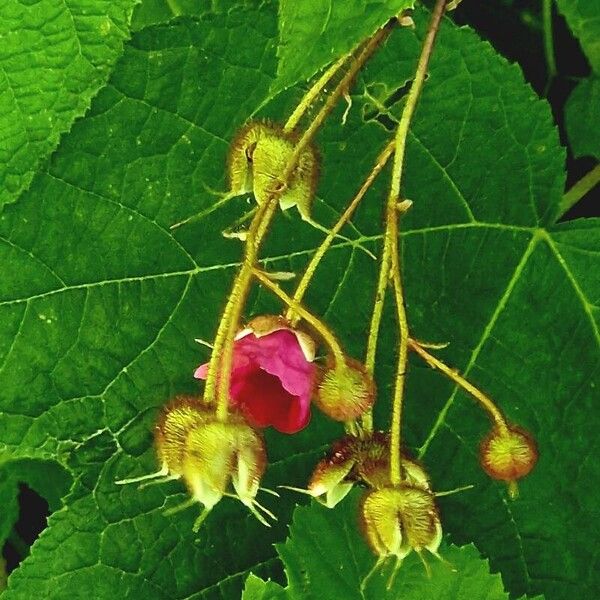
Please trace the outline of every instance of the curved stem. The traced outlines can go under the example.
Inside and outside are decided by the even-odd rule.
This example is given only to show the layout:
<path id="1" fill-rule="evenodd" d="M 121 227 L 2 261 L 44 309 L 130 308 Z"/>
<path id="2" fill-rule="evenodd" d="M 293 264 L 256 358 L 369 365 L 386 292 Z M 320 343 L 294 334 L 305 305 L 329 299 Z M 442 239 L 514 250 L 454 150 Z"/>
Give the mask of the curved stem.
<path id="1" fill-rule="evenodd" d="M 378 337 L 384 307 L 386 290 L 389 280 L 390 258 L 390 246 L 386 243 L 384 238 L 384 243 L 373 310 L 369 328 L 365 364 L 368 373 L 372 376 L 374 375 L 376 354 Z M 365 432 L 369 433 L 373 431 L 373 413 L 371 408 L 364 413 L 361 419 L 362 426 Z"/>
<path id="2" fill-rule="evenodd" d="M 217 413 L 218 419 L 225 420 L 227 412 L 229 375 L 231 371 L 233 344 L 227 344 L 228 337 L 234 338 L 235 328 L 230 324 L 234 321 L 236 327 L 251 281 L 251 268 L 256 260 L 257 252 L 268 225 L 274 214 L 279 197 L 275 196 L 260 206 L 249 228 L 242 267 L 236 277 L 218 327 L 209 364 L 204 391 L 204 400 L 208 403 L 214 403 L 217 383 L 217 372 L 219 371 L 219 383 Z M 225 378 L 227 386 L 223 383 Z"/>
<path id="3" fill-rule="evenodd" d="M 399 484 L 401 480 L 401 422 L 407 364 L 409 331 L 402 284 L 400 260 L 400 250 L 398 244 L 399 227 L 398 222 L 398 212 L 396 204 L 390 195 L 387 220 L 388 226 L 387 233 L 390 243 L 390 273 L 393 285 L 399 331 L 398 356 L 393 398 L 390 451 L 390 479 L 393 485 Z"/>
<path id="4" fill-rule="evenodd" d="M 300 304 L 313 277 L 319 264 L 343 226 L 348 222 L 370 187 L 385 165 L 392 154 L 394 149 L 394 142 L 392 141 L 386 146 L 377 159 L 376 163 L 359 190 L 344 212 L 328 233 L 326 237 L 317 249 L 315 253 L 307 266 L 299 283 L 294 293 L 293 298 L 298 304 Z M 293 308 L 289 308 L 285 317 L 293 324 L 297 322 L 298 318 L 295 314 Z"/>
<path id="5" fill-rule="evenodd" d="M 226 420 L 228 409 L 230 380 L 233 356 L 234 337 L 252 278 L 252 272 L 260 244 L 275 213 L 279 198 L 289 183 L 297 166 L 303 152 L 312 141 L 316 133 L 360 69 L 382 41 L 390 33 L 392 21 L 376 32 L 364 45 L 359 55 L 354 61 L 345 75 L 328 98 L 313 121 L 298 141 L 284 171 L 278 180 L 274 180 L 274 188 L 255 216 L 249 230 L 246 245 L 246 250 L 242 267 L 237 275 L 218 328 L 213 351 L 210 359 L 205 387 L 204 399 L 208 403 L 214 402 L 217 383 L 217 371 L 219 375 L 217 402 L 217 419 Z"/>
<path id="6" fill-rule="evenodd" d="M 390 267 L 395 296 L 399 329 L 399 342 L 398 359 L 393 401 L 390 452 L 390 478 L 393 485 L 399 484 L 401 480 L 401 420 L 408 346 L 408 327 L 403 293 L 398 242 L 399 229 L 398 220 L 398 207 L 408 132 L 425 79 L 434 44 L 445 9 L 447 0 L 437 0 L 431 18 L 419 59 L 414 79 L 405 104 L 396 133 L 394 160 L 390 190 L 388 201 L 385 238 L 385 243 L 390 249 Z"/>
<path id="7" fill-rule="evenodd" d="M 504 416 L 500 410 L 491 399 L 468 381 L 453 369 L 431 354 L 416 340 L 410 338 L 407 345 L 416 353 L 430 366 L 440 371 L 455 383 L 461 387 L 473 397 L 489 415 L 494 424 L 500 431 L 504 433 L 508 432 L 508 425 Z"/>
<path id="8" fill-rule="evenodd" d="M 283 301 L 286 306 L 290 307 L 317 331 L 331 351 L 334 358 L 335 364 L 345 364 L 345 356 L 341 347 L 334 335 L 325 324 L 287 294 L 261 270 L 254 268 L 252 272 L 262 285 L 272 292 Z"/>
<path id="9" fill-rule="evenodd" d="M 228 411 L 230 376 L 232 367 L 234 338 L 252 278 L 252 273 L 260 244 L 275 213 L 279 198 L 289 183 L 302 154 L 339 99 L 346 91 L 354 77 L 384 38 L 390 33 L 392 21 L 383 28 L 377 31 L 364 45 L 359 55 L 353 62 L 345 75 L 329 97 L 296 145 L 284 172 L 278 181 L 274 181 L 274 190 L 261 207 L 254 218 L 248 234 L 243 265 L 238 273 L 220 323 L 209 365 L 205 387 L 205 400 L 210 403 L 214 401 L 217 373 L 219 373 L 217 404 L 217 419 L 226 420 Z"/>

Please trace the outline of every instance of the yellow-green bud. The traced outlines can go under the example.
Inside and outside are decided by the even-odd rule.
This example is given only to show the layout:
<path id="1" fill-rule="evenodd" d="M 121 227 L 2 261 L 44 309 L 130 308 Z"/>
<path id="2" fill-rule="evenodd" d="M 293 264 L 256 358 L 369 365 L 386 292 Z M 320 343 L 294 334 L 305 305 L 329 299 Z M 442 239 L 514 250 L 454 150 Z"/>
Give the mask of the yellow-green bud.
<path id="1" fill-rule="evenodd" d="M 240 129 L 230 146 L 229 159 L 229 173 L 230 191 L 235 194 L 253 193 L 258 204 L 263 204 L 272 192 L 277 190 L 277 182 L 282 183 L 281 179 L 293 154 L 298 138 L 296 134 L 286 133 L 277 125 L 264 122 L 250 122 Z M 280 196 L 279 203 L 283 211 L 295 205 L 304 218 L 309 218 L 318 176 L 318 162 L 314 149 L 310 146 L 303 151 L 287 186 Z"/>
<path id="2" fill-rule="evenodd" d="M 442 539 L 442 529 L 433 495 L 430 491 L 417 487 L 403 484 L 395 487 L 389 487 L 368 491 L 363 497 L 360 510 L 361 522 L 364 536 L 376 555 L 383 557 L 394 556 L 401 560 L 413 550 L 420 552 L 426 549 L 436 554 Z"/>
<path id="3" fill-rule="evenodd" d="M 325 369 L 318 387 L 315 402 L 322 412 L 337 421 L 348 421 L 358 418 L 373 405 L 375 394 L 375 385 L 373 379 L 367 372 L 362 364 L 352 359 L 346 359 L 346 363 L 329 365 Z"/>
<path id="4" fill-rule="evenodd" d="M 487 474 L 494 479 L 506 481 L 513 496 L 517 495 L 516 481 L 530 473 L 537 461 L 538 455 L 536 444 L 532 436 L 525 430 L 515 426 L 510 426 L 507 431 L 496 426 L 480 444 L 480 463 Z"/>

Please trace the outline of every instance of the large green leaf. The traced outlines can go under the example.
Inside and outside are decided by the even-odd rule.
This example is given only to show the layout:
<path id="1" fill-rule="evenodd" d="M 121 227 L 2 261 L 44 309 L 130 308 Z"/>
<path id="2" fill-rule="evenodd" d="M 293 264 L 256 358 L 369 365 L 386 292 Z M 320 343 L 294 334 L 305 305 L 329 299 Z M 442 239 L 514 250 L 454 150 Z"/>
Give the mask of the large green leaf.
<path id="1" fill-rule="evenodd" d="M 284 589 L 272 582 L 265 582 L 253 576 L 248 577 L 242 600 L 292 599 L 303 600 L 380 600 L 401 598 L 405 600 L 471 600 L 475 598 L 490 600 L 508 600 L 509 596 L 503 589 L 500 575 L 490 575 L 488 561 L 482 560 L 476 548 L 472 545 L 459 548 L 442 544 L 441 551 L 448 562 L 444 563 L 430 557 L 424 557 L 430 565 L 430 577 L 415 552 L 405 559 L 397 575 L 393 577 L 395 561 L 390 559 L 374 570 L 376 558 L 366 545 L 357 528 L 358 502 L 361 494 L 354 492 L 333 511 L 317 504 L 295 509 L 289 537 L 285 543 L 278 546 L 278 552 L 286 568 L 288 586 Z"/>
<path id="2" fill-rule="evenodd" d="M 272 543 L 284 539 L 296 496 L 264 499 L 281 520 L 268 531 L 230 499 L 219 504 L 198 537 L 190 531 L 196 510 L 166 518 L 162 510 L 186 498 L 178 483 L 141 489 L 114 485 L 115 479 L 155 470 L 151 433 L 158 409 L 175 393 L 198 390 L 191 372 L 209 353 L 192 339 L 213 337 L 242 248 L 219 234 L 249 207 L 242 199 L 221 206 L 206 188 L 223 189 L 227 145 L 237 127 L 264 104 L 261 115 L 283 120 L 302 92 L 295 87 L 273 98 L 270 90 L 277 73 L 278 26 L 276 6 L 267 3 L 142 30 L 132 39 L 111 80 L 19 201 L 6 209 L 0 221 L 0 444 L 4 459 L 51 458 L 66 466 L 75 483 L 64 508 L 54 513 L 28 559 L 11 575 L 4 599 L 85 597 L 236 598 L 248 573 L 283 580 Z M 438 490 L 473 482 L 477 489 L 441 502 L 444 526 L 455 544 L 476 543 L 512 594 L 545 592 L 549 599 L 587 597 L 599 585 L 595 549 L 579 532 L 594 538 L 597 497 L 590 482 L 598 476 L 594 391 L 598 375 L 598 221 L 553 226 L 564 184 L 563 153 L 547 107 L 523 82 L 522 75 L 467 30 L 444 25 L 408 147 L 405 195 L 416 202 L 403 224 L 403 245 L 409 316 L 415 337 L 452 343 L 439 354 L 455 367 L 464 369 L 540 440 L 540 465 L 522 487 L 522 499 L 510 504 L 503 487 L 486 480 L 477 468 L 476 447 L 487 421 L 440 376 L 411 361 L 404 432 L 407 445 L 421 453 Z M 398 29 L 355 86 L 352 109 L 343 127 L 341 106 L 318 139 L 323 163 L 314 218 L 329 224 L 351 197 L 391 133 L 383 126 L 396 119 L 401 86 L 412 76 L 424 27 L 421 15 L 416 32 Z M 371 258 L 340 242 L 322 264 L 306 303 L 331 323 L 352 355 L 361 357 L 377 271 Z M 296 436 L 267 433 L 270 465 L 264 485 L 302 485 L 319 456 L 342 429 L 314 412 L 311 426 Z M 267 267 L 299 271 L 323 236 L 295 217 L 278 217 L 265 250 Z M 378 423 L 386 427 L 395 342 L 393 311 L 387 307 L 378 362 Z M 368 196 L 347 233 L 378 249 L 384 177 Z M 254 289 L 246 314 L 277 310 L 278 302 Z M 203 218 L 173 233 L 169 225 L 201 210 Z"/>
<path id="3" fill-rule="evenodd" d="M 83 115 L 90 105 L 91 99 L 105 83 L 113 66 L 122 52 L 123 41 L 129 37 L 129 20 L 136 0 L 42 0 L 36 1 L 4 0 L 0 7 L 0 206 L 15 199 L 29 184 L 40 162 L 54 150 L 62 133 L 68 131 L 75 119 Z"/>
<path id="4" fill-rule="evenodd" d="M 585 156 L 591 156 L 600 159 L 600 77 L 593 76 L 578 83 L 568 99 L 565 109 L 565 123 L 572 150 L 576 157 Z"/>
<path id="5" fill-rule="evenodd" d="M 413 6 L 415 0 L 348 0 L 343 3 L 332 0 L 281 0 L 279 11 L 280 44 L 278 51 L 279 60 L 277 72 L 278 76 L 272 88 L 279 91 L 299 81 L 308 79 L 324 65 L 352 49 L 360 42 L 373 33 L 388 19 Z"/>
<path id="6" fill-rule="evenodd" d="M 600 0 L 557 0 L 557 4 L 560 11 L 564 16 L 570 28 L 579 40 L 583 51 L 587 57 L 592 68 L 595 72 L 600 73 Z"/>

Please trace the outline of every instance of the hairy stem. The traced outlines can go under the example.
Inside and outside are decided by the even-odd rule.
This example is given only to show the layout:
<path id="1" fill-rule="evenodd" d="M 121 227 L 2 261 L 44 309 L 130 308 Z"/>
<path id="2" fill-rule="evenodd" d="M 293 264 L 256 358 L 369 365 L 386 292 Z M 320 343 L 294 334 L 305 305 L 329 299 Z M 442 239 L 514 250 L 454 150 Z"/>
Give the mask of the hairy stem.
<path id="1" fill-rule="evenodd" d="M 408 341 L 409 348 L 419 355 L 429 366 L 441 372 L 471 395 L 489 415 L 495 426 L 502 432 L 508 432 L 508 425 L 504 416 L 500 410 L 491 399 L 468 381 L 453 369 L 431 354 L 416 340 L 410 338 Z"/>
<path id="2" fill-rule="evenodd" d="M 291 115 L 288 119 L 284 127 L 284 132 L 288 133 L 294 130 L 307 110 L 326 86 L 348 59 L 350 55 L 344 55 L 329 67 L 308 91 L 304 96 Z"/>
<path id="3" fill-rule="evenodd" d="M 287 307 L 293 308 L 294 312 L 312 326 L 322 338 L 331 351 L 336 364 L 345 364 L 345 356 L 339 343 L 329 328 L 319 319 L 298 303 L 284 291 L 262 271 L 255 268 L 252 272 L 262 285 L 272 292 L 283 301 Z"/>
<path id="4" fill-rule="evenodd" d="M 600 183 L 600 163 L 599 163 L 581 179 L 571 187 L 571 189 L 564 194 L 560 204 L 560 212 L 559 216 L 563 215 L 597 185 Z"/>
<path id="5" fill-rule="evenodd" d="M 393 398 L 390 452 L 390 479 L 393 486 L 401 482 L 401 421 L 409 335 L 400 267 L 401 263 L 398 242 L 399 228 L 398 207 L 408 132 L 425 79 L 434 44 L 446 6 L 447 0 L 437 0 L 431 18 L 418 63 L 414 79 L 407 98 L 396 133 L 393 170 L 387 209 L 386 228 L 384 242 L 390 249 L 390 274 L 394 289 L 399 329 L 399 343 L 397 367 Z"/>
<path id="6" fill-rule="evenodd" d="M 273 190 L 260 208 L 253 220 L 247 236 L 246 249 L 242 266 L 236 277 L 219 325 L 208 369 L 204 398 L 207 403 L 214 403 L 218 372 L 217 419 L 227 420 L 229 397 L 229 389 L 233 357 L 233 350 L 235 333 L 239 326 L 239 321 L 252 280 L 252 271 L 256 262 L 259 248 L 274 215 L 281 195 L 287 188 L 303 152 L 312 141 L 319 128 L 323 123 L 360 69 L 391 30 L 391 22 L 376 32 L 364 45 L 359 55 L 353 62 L 345 75 L 330 95 L 321 109 L 297 143 L 286 167 L 280 177 L 273 182 Z"/>
<path id="7" fill-rule="evenodd" d="M 380 154 L 372 170 L 353 199 L 344 212 L 328 233 L 326 237 L 318 248 L 308 264 L 296 289 L 293 298 L 296 303 L 300 304 L 313 277 L 322 259 L 330 247 L 333 241 L 345 224 L 349 221 L 368 190 L 385 165 L 392 154 L 394 149 L 394 142 L 390 142 Z M 293 308 L 290 307 L 287 312 L 286 317 L 293 324 L 297 322 L 299 318 L 295 313 Z"/>

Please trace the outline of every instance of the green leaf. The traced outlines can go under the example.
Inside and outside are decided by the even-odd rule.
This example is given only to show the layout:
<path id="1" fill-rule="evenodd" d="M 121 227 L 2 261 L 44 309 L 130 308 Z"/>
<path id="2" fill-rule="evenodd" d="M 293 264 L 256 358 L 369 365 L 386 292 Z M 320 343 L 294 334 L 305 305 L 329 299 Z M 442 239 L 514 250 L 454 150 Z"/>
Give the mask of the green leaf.
<path id="1" fill-rule="evenodd" d="M 273 91 L 280 91 L 299 81 L 307 80 L 326 64 L 351 50 L 360 42 L 375 32 L 387 20 L 414 6 L 414 0 L 354 0 L 342 3 L 331 0 L 281 0 L 279 10 L 279 24 L 280 38 L 278 52 L 279 61 L 276 80 L 273 86 Z"/>
<path id="2" fill-rule="evenodd" d="M 255 578 L 249 578 L 242 600 L 260 600 L 269 598 L 336 600 L 342 597 L 349 600 L 370 600 L 402 598 L 408 600 L 470 600 L 474 598 L 485 598 L 491 600 L 508 600 L 509 596 L 503 589 L 501 577 L 497 574 L 491 576 L 487 561 L 483 560 L 473 545 L 460 548 L 443 544 L 440 550 L 448 562 L 444 563 L 430 556 L 424 557 L 430 565 L 431 577 L 427 573 L 420 559 L 413 553 L 404 560 L 394 579 L 392 575 L 396 561 L 390 559 L 380 567 L 375 568 L 376 559 L 359 533 L 358 518 L 360 493 L 355 491 L 333 511 L 315 503 L 308 507 L 300 507 L 295 510 L 289 536 L 285 543 L 278 546 L 278 553 L 286 568 L 288 586 L 284 590 L 270 582 L 260 582 Z"/>
<path id="3" fill-rule="evenodd" d="M 278 584 L 272 581 L 265 581 L 256 576 L 251 572 L 247 579 L 242 597 L 242 600 L 284 600 L 289 597 L 285 589 Z"/>
<path id="4" fill-rule="evenodd" d="M 575 157 L 590 156 L 600 159 L 600 77 L 591 77 L 581 81 L 575 88 L 568 99 L 565 109 L 565 122 L 570 144 Z"/>
<path id="5" fill-rule="evenodd" d="M 278 22 L 275 4 L 265 3 L 146 29 L 135 35 L 109 82 L 17 203 L 6 208 L 0 220 L 0 448 L 4 458 L 56 459 L 75 481 L 64 508 L 54 513 L 26 561 L 11 575 L 3 600 L 64 597 L 182 599 L 237 598 L 248 573 L 283 581 L 273 543 L 283 541 L 297 495 L 260 498 L 280 519 L 270 530 L 261 526 L 237 503 L 227 498 L 216 507 L 198 537 L 191 530 L 197 509 L 166 518 L 162 512 L 187 498 L 179 483 L 141 488 L 114 485 L 115 480 L 156 470 L 151 435 L 158 410 L 173 394 L 198 391 L 192 370 L 209 355 L 193 338 L 211 339 L 241 255 L 240 244 L 219 234 L 249 209 L 243 198 L 220 205 L 208 189 L 223 190 L 228 141 L 251 114 L 284 120 L 303 92 L 296 86 L 274 97 L 270 90 L 277 75 Z M 544 592 L 549 599 L 586 598 L 600 585 L 595 548 L 580 532 L 596 533 L 597 429 L 593 397 L 598 385 L 598 220 L 553 225 L 564 187 L 563 155 L 547 104 L 537 98 L 518 72 L 471 32 L 445 22 L 409 141 L 404 195 L 416 203 L 403 222 L 403 246 L 409 318 L 415 338 L 450 343 L 439 356 L 464 371 L 538 438 L 541 461 L 523 485 L 521 499 L 510 504 L 503 486 L 487 481 L 477 466 L 476 448 L 488 420 L 443 378 L 411 358 L 406 404 L 405 443 L 422 457 L 438 490 L 473 482 L 477 489 L 441 501 L 443 525 L 455 544 L 475 543 L 513 595 Z M 416 31 L 397 30 L 356 83 L 347 123 L 342 125 L 342 105 L 319 136 L 322 169 L 314 217 L 328 227 L 354 194 L 387 140 L 403 99 L 403 85 L 413 75 L 426 18 L 419 11 Z M 362 357 L 377 272 L 370 257 L 339 242 L 322 264 L 305 302 L 328 321 L 353 357 Z M 264 485 L 303 485 L 322 452 L 343 430 L 314 411 L 309 428 L 294 436 L 266 432 L 270 465 Z M 269 269 L 300 272 L 322 236 L 292 212 L 278 217 L 263 253 Z M 396 335 L 394 314 L 387 302 L 378 363 L 377 424 L 387 428 Z M 377 182 L 345 233 L 377 250 L 386 176 Z M 254 288 L 245 315 L 280 310 L 277 300 Z M 172 224 L 201 210 L 204 216 L 186 227 L 170 230 Z"/>
<path id="6" fill-rule="evenodd" d="M 39 164 L 56 148 L 61 134 L 68 131 L 75 119 L 83 115 L 90 105 L 90 100 L 105 83 L 111 70 L 122 51 L 123 42 L 128 36 L 128 25 L 132 10 L 138 0 L 73 0 L 67 3 L 60 0 L 23 1 L 19 0 L 4 0 L 0 5 L 0 127 L 2 134 L 0 141 L 0 210 L 5 203 L 14 201 L 29 184 Z"/>
<path id="7" fill-rule="evenodd" d="M 138 31 L 148 26 L 167 22 L 180 16 L 197 16 L 214 10 L 218 3 L 214 0 L 210 4 L 196 0 L 142 0 L 136 7 L 132 17 L 131 27 L 133 31 Z M 228 3 L 230 9 L 232 3 Z"/>
<path id="8" fill-rule="evenodd" d="M 600 1 L 596 0 L 556 0 L 559 10 L 563 15 L 573 33 L 580 43 L 583 51 L 587 58 L 593 71 L 600 74 Z"/>

